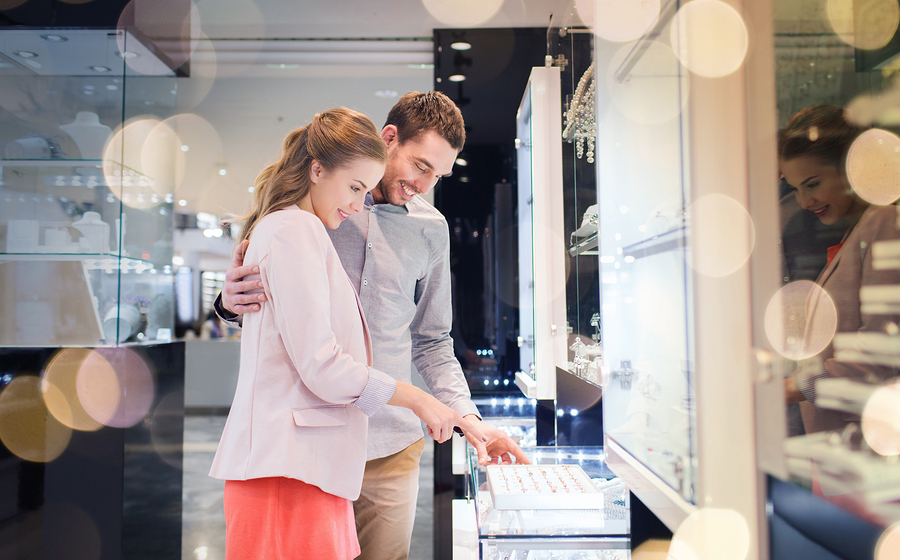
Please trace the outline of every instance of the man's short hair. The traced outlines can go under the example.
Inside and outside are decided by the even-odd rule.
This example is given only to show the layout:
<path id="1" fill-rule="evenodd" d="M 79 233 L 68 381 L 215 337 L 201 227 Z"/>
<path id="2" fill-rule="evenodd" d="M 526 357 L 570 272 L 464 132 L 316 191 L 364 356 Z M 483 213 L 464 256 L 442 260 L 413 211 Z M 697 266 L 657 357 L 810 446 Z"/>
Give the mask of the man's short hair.
<path id="1" fill-rule="evenodd" d="M 394 125 L 398 132 L 398 139 L 401 143 L 417 137 L 421 134 L 432 130 L 436 132 L 459 152 L 465 143 L 465 130 L 464 121 L 460 111 L 451 99 L 441 92 L 435 91 L 427 92 L 410 92 L 402 96 L 389 113 L 385 125 Z"/>

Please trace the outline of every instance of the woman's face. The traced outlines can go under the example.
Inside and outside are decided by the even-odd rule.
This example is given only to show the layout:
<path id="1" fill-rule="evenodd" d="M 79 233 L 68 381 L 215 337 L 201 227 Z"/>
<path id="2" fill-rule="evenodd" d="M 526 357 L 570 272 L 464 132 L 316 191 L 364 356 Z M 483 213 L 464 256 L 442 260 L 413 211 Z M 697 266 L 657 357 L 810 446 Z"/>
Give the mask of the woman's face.
<path id="1" fill-rule="evenodd" d="M 366 158 L 360 158 L 350 162 L 349 165 L 331 170 L 326 170 L 319 162 L 314 160 L 310 169 L 311 188 L 306 201 L 308 205 L 300 204 L 303 208 L 312 211 L 328 228 L 335 229 L 351 214 L 362 211 L 366 193 L 376 186 L 384 173 L 385 165 L 381 162 Z"/>
<path id="2" fill-rule="evenodd" d="M 862 204 L 861 200 L 852 189 L 844 171 L 813 156 L 800 156 L 787 160 L 780 160 L 780 171 L 785 180 L 792 189 L 797 201 L 803 209 L 813 212 L 823 224 L 830 225 L 834 224 L 842 218 L 859 209 Z"/>

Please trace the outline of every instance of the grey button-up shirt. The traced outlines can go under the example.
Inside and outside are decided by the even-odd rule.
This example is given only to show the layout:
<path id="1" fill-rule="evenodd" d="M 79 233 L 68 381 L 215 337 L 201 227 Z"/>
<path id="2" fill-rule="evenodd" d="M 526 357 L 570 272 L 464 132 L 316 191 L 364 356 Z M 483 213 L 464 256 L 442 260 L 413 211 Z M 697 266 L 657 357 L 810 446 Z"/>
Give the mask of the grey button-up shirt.
<path id="1" fill-rule="evenodd" d="M 462 415 L 477 414 L 477 409 L 471 400 L 466 380 L 454 353 L 450 332 L 452 316 L 449 256 L 449 230 L 445 217 L 418 196 L 402 207 L 386 204 L 374 204 L 370 192 L 367 196 L 364 211 L 350 216 L 337 230 L 328 230 L 348 276 L 359 294 L 373 342 L 374 367 L 401 381 L 411 382 L 411 365 L 415 366 L 436 398 Z M 384 405 L 369 418 L 368 460 L 384 457 L 402 450 L 422 437 L 421 422 L 409 409 Z"/>

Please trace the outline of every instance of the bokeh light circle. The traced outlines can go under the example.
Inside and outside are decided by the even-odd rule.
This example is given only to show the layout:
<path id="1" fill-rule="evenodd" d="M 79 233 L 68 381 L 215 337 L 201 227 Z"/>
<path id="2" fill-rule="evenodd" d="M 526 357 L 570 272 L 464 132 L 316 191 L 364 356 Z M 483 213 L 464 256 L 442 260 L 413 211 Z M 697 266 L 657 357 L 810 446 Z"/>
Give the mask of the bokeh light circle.
<path id="1" fill-rule="evenodd" d="M 12 380 L 0 394 L 0 439 L 10 452 L 23 459 L 34 462 L 48 462 L 55 459 L 64 452 L 71 438 L 72 429 L 60 422 L 51 414 L 44 402 L 40 378 L 33 376 L 21 376 Z"/>
<path id="2" fill-rule="evenodd" d="M 46 405 L 50 413 L 59 421 L 70 428 L 83 431 L 95 431 L 103 425 L 88 414 L 82 405 L 78 397 L 76 384 L 79 370 L 85 359 L 91 354 L 92 350 L 85 348 L 65 348 L 56 353 L 49 361 L 42 375 L 42 391 Z"/>
<path id="3" fill-rule="evenodd" d="M 102 541 L 96 521 L 83 509 L 73 504 L 64 502 L 52 502 L 44 505 L 43 512 L 43 524 L 45 532 L 45 537 L 43 541 L 43 558 L 65 558 L 69 560 L 99 560 L 103 557 L 102 552 Z"/>
<path id="4" fill-rule="evenodd" d="M 160 458 L 174 468 L 183 470 L 183 445 L 184 413 L 184 393 L 180 391 L 175 391 L 163 397 L 152 413 L 152 421 L 150 425 L 150 433 L 153 446 Z"/>
<path id="5" fill-rule="evenodd" d="M 749 43 L 747 28 L 740 14 L 732 7 L 719 0 L 695 0 L 683 5 L 674 16 L 671 26 L 670 36 L 672 47 L 680 61 L 693 73 L 706 77 L 721 77 L 732 73 L 741 66 L 746 55 Z"/>
<path id="6" fill-rule="evenodd" d="M 176 199 L 182 199 L 192 202 L 200 200 L 205 191 L 211 188 L 210 171 L 221 166 L 223 155 L 223 145 L 217 130 L 205 119 L 193 113 L 185 113 L 168 118 L 159 125 L 159 131 L 169 131 L 179 144 L 176 148 L 179 155 L 172 159 L 173 167 L 171 172 L 174 178 L 174 191 Z M 188 151 L 182 151 L 181 146 L 187 146 Z M 152 155 L 152 150 L 147 149 L 147 156 Z"/>
<path id="7" fill-rule="evenodd" d="M 503 0 L 422 0 L 425 8 L 433 17 L 442 23 L 452 27 L 469 27 L 482 24 L 494 17 L 499 11 L 503 4 Z"/>
<path id="8" fill-rule="evenodd" d="M 876 389 L 864 406 L 861 423 L 862 431 L 866 441 L 871 448 L 878 453 L 885 456 L 900 454 L 900 381 L 895 380 Z"/>
<path id="9" fill-rule="evenodd" d="M 111 192 L 126 205 L 133 208 L 145 209 L 158 205 L 163 199 L 156 190 L 157 179 L 144 173 L 142 158 L 145 145 L 160 121 L 153 117 L 139 117 L 125 122 L 113 132 L 104 149 L 103 171 Z M 165 178 L 159 178 L 160 183 L 165 184 Z"/>
<path id="10" fill-rule="evenodd" d="M 878 205 L 887 205 L 900 198 L 900 137 L 883 129 L 871 129 L 864 132 L 854 140 L 847 155 L 846 168 L 848 179 L 855 192 L 870 203 Z"/>
<path id="11" fill-rule="evenodd" d="M 165 64 L 158 57 L 141 56 L 125 59 L 126 64 L 134 71 L 144 75 L 164 75 L 169 74 L 189 60 L 192 53 L 196 49 L 200 34 L 200 23 L 199 11 L 194 3 L 190 2 L 190 9 L 186 14 L 183 8 L 185 4 L 182 0 L 131 0 L 123 9 L 119 17 L 118 29 L 122 32 L 117 35 L 118 48 L 120 52 L 134 51 L 134 45 L 129 46 L 129 41 L 136 41 L 130 33 L 125 33 L 133 28 L 149 41 L 166 60 Z"/>
<path id="12" fill-rule="evenodd" d="M 593 23 L 587 22 L 598 36 L 613 42 L 626 42 L 636 40 L 645 34 L 657 22 L 660 12 L 660 0 L 646 0 L 642 1 L 628 0 L 595 0 L 593 14 L 600 14 L 600 18 L 594 17 Z M 575 4 L 580 8 L 582 4 L 590 4 L 590 0 L 581 0 Z"/>
<path id="13" fill-rule="evenodd" d="M 772 298 L 767 307 L 764 321 L 766 334 L 774 349 L 787 358 L 793 360 L 802 360 L 816 355 L 831 343 L 837 328 L 837 311 L 834 301 L 826 291 L 812 281 L 800 280 L 782 287 Z"/>
<path id="14" fill-rule="evenodd" d="M 191 78 L 178 85 L 177 103 L 179 112 L 187 112 L 201 103 L 207 96 L 211 90 L 219 74 L 232 76 L 239 74 L 244 69 L 238 69 L 235 64 L 223 65 L 229 67 L 231 72 L 226 74 L 225 69 L 219 67 L 217 55 L 213 46 L 205 34 L 201 32 L 199 42 L 191 61 Z M 247 63 L 245 67 L 249 67 L 251 63 Z"/>
<path id="15" fill-rule="evenodd" d="M 845 42 L 859 49 L 870 50 L 882 48 L 888 44 L 900 25 L 900 4 L 895 0 L 869 0 L 862 2 L 851 0 L 828 0 L 826 9 L 828 21 L 835 33 Z"/>
<path id="16" fill-rule="evenodd" d="M 716 193 L 701 197 L 692 203 L 685 211 L 690 221 L 690 245 L 687 253 L 691 266 L 698 272 L 709 277 L 724 277 L 741 268 L 748 260 L 755 242 L 755 227 L 747 210 L 738 202 L 727 196 Z"/>
<path id="17" fill-rule="evenodd" d="M 667 556 L 673 560 L 745 560 L 750 549 L 750 535 L 747 523 L 743 516 L 734 510 L 711 508 L 703 508 L 690 514 L 675 531 Z"/>
<path id="18" fill-rule="evenodd" d="M 78 395 L 83 407 L 92 418 L 105 425 L 113 427 L 129 427 L 135 425 L 147 414 L 153 401 L 155 389 L 153 376 L 145 360 L 133 350 L 123 347 L 97 348 L 85 359 L 79 370 L 76 385 Z"/>
<path id="19" fill-rule="evenodd" d="M 893 524 L 884 531 L 877 542 L 874 556 L 874 560 L 895 560 L 900 558 L 900 522 Z"/>
<path id="20" fill-rule="evenodd" d="M 607 69 L 606 78 L 607 88 L 614 105 L 617 110 L 633 121 L 646 124 L 658 124 L 669 121 L 678 116 L 688 102 L 689 80 L 680 69 L 680 63 L 672 50 L 664 44 L 654 41 L 647 44 L 645 52 L 625 76 L 617 76 L 624 61 L 634 49 L 635 43 L 624 44 L 613 56 Z"/>

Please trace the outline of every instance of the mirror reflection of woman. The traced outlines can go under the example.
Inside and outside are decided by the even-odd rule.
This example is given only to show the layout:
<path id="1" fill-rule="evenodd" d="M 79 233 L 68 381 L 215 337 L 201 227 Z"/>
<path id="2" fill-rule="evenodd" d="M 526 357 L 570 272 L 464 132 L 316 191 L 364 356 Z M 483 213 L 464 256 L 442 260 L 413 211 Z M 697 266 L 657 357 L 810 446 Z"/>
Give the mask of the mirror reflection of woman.
<path id="1" fill-rule="evenodd" d="M 846 159 L 852 143 L 864 130 L 845 121 L 842 107 L 822 104 L 805 108 L 793 116 L 779 135 L 778 144 L 779 169 L 783 180 L 792 190 L 800 206 L 813 214 L 825 225 L 846 223 L 848 229 L 840 243 L 828 248 L 827 264 L 815 281 L 832 299 L 837 312 L 837 332 L 883 332 L 890 322 L 900 322 L 899 316 L 862 313 L 860 306 L 860 288 L 872 285 L 900 285 L 900 270 L 874 270 L 872 260 L 872 244 L 878 241 L 899 238 L 897 206 L 871 205 L 853 190 L 846 172 Z M 870 384 L 879 383 L 898 375 L 898 369 L 885 366 L 839 361 L 835 357 L 831 342 L 813 358 L 800 362 L 794 375 L 784 381 L 788 403 L 800 402 L 804 428 L 807 433 L 829 430 L 840 430 L 859 417 L 848 413 L 816 407 L 816 382 L 828 378 L 843 378 Z M 807 326 L 824 316 L 822 305 L 827 297 L 808 303 Z"/>

